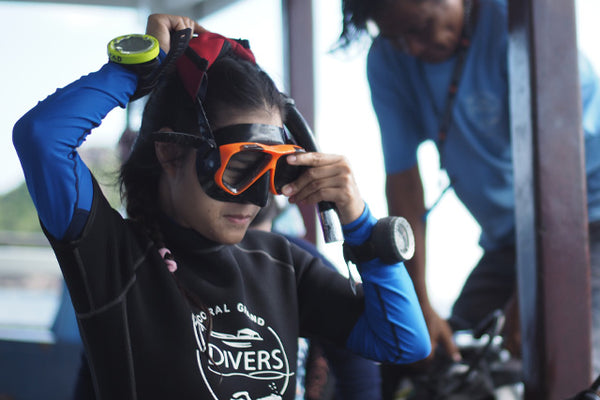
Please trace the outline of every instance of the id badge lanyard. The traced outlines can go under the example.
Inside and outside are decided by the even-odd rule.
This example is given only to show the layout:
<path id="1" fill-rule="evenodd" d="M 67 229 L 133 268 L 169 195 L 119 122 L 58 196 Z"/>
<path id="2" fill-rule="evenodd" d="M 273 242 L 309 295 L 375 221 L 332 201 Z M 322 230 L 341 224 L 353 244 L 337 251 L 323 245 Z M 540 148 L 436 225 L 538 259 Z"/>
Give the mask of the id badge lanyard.
<path id="1" fill-rule="evenodd" d="M 452 114 L 461 78 L 463 74 L 467 53 L 470 46 L 474 23 L 472 13 L 474 2 L 477 0 L 466 0 L 464 14 L 465 23 L 457 51 L 456 56 L 456 62 L 452 72 L 450 84 L 447 91 L 445 106 L 443 112 L 440 116 L 440 120 L 438 134 L 436 142 L 440 160 L 440 168 L 445 170 L 444 163 L 444 147 L 447 136 L 452 123 Z M 433 203 L 426 211 L 422 219 L 425 221 L 429 214 L 439 203 L 448 190 L 452 188 L 453 180 L 449 175 L 449 181 Z M 434 97 L 430 90 L 429 97 L 433 104 Z M 425 82 L 425 76 L 424 69 L 421 67 L 422 77 Z"/>

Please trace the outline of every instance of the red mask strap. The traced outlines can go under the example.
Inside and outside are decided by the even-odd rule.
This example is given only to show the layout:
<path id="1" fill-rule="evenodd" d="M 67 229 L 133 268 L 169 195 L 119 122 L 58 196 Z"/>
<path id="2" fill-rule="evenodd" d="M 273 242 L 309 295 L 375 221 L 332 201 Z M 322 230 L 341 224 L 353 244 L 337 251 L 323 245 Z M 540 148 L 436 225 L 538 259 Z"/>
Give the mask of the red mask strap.
<path id="1" fill-rule="evenodd" d="M 232 52 L 239 57 L 250 62 L 255 63 L 254 55 L 250 49 L 247 41 L 230 39 L 215 33 L 206 31 L 198 34 L 198 36 L 191 39 L 185 52 L 177 61 L 177 70 L 182 81 L 189 95 L 195 100 L 199 95 L 201 99 L 205 95 L 201 91 L 206 72 L 219 57 L 229 52 Z"/>

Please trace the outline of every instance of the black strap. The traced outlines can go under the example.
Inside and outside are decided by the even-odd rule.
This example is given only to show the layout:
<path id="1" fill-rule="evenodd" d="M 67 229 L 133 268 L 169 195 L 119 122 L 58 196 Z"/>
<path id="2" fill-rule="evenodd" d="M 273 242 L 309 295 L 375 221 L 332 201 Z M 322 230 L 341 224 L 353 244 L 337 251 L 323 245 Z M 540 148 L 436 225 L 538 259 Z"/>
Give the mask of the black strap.
<path id="1" fill-rule="evenodd" d="M 464 7 L 464 25 L 456 55 L 457 59 L 452 74 L 450 84 L 448 88 L 447 93 L 444 111 L 440 116 L 440 121 L 437 139 L 436 143 L 438 150 L 440 162 L 440 168 L 444 170 L 444 147 L 447 136 L 452 123 L 452 114 L 460 82 L 464 69 L 467 53 L 471 43 L 471 39 L 475 23 L 475 19 L 473 15 L 473 11 L 474 3 L 478 0 L 465 0 Z M 431 211 L 440 201 L 445 194 L 453 185 L 453 178 L 449 176 L 449 182 L 434 202 L 432 206 L 428 208 L 423 216 L 424 221 Z M 435 110 L 434 97 L 430 90 L 429 96 Z M 425 78 L 424 71 L 422 77 L 426 87 L 428 88 Z"/>
<path id="2" fill-rule="evenodd" d="M 473 4 L 475 0 L 465 0 L 465 8 L 464 15 L 465 23 L 457 51 L 456 56 L 457 57 L 447 94 L 444 111 L 440 117 L 440 123 L 437 140 L 437 145 L 440 156 L 440 164 L 443 169 L 443 148 L 450 128 L 452 123 L 452 113 L 454 106 L 458 89 L 463 72 L 465 64 L 467 53 L 471 43 L 471 38 L 474 25 L 472 14 Z"/>
<path id="3" fill-rule="evenodd" d="M 377 257 L 374 248 L 373 244 L 369 239 L 366 242 L 360 245 L 351 246 L 344 242 L 342 246 L 344 259 L 345 259 L 346 263 L 351 262 L 356 265 L 372 260 Z"/>
<path id="4" fill-rule="evenodd" d="M 136 91 L 130 99 L 131 102 L 142 97 L 150 93 L 153 89 L 163 77 L 172 71 L 175 66 L 175 62 L 183 53 L 187 47 L 193 31 L 189 28 L 187 28 L 176 32 L 171 35 L 170 50 L 161 64 L 150 69 L 148 74 L 142 75 L 139 76 Z M 156 62 L 158 60 L 152 60 Z"/>

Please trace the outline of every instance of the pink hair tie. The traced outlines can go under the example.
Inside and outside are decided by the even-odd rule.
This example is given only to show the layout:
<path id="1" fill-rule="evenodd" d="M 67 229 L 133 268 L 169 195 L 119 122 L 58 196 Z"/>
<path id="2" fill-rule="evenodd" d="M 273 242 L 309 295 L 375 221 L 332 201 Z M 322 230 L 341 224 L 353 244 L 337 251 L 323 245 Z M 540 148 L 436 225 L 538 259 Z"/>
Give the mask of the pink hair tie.
<path id="1" fill-rule="evenodd" d="M 171 273 L 175 272 L 177 269 L 177 263 L 175 262 L 171 253 L 167 248 L 163 247 L 158 250 L 161 257 L 162 257 L 165 262 L 168 269 Z"/>

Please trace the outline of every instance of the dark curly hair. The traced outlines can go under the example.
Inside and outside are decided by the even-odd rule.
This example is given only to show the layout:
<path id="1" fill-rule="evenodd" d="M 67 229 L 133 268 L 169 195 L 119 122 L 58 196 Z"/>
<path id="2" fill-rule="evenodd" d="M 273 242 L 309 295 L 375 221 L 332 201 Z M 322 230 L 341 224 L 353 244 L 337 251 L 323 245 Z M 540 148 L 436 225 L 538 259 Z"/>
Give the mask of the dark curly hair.
<path id="1" fill-rule="evenodd" d="M 367 22 L 372 19 L 375 13 L 394 0 L 342 0 L 342 31 L 338 40 L 337 46 L 340 48 L 345 48 L 357 39 L 367 32 Z"/>
<path id="2" fill-rule="evenodd" d="M 397 1 L 411 1 L 415 2 L 432 1 L 441 1 L 439 0 L 342 0 L 342 31 L 336 44 L 336 48 L 341 49 L 348 47 L 353 42 L 361 37 L 368 32 L 367 25 L 370 20 L 380 11 L 391 4 Z"/>

